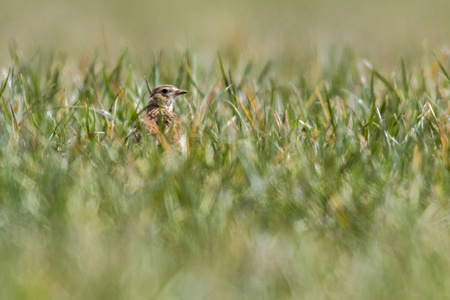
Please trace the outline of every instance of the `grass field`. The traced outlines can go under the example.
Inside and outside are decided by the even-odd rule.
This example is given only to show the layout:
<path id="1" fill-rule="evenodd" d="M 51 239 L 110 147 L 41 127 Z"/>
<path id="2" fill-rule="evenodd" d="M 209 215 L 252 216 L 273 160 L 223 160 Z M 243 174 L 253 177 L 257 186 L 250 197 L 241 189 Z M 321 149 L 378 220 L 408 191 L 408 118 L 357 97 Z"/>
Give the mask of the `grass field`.
<path id="1" fill-rule="evenodd" d="M 193 52 L 157 53 L 145 69 L 126 52 L 109 62 L 100 55 L 87 55 L 77 61 L 58 55 L 21 56 L 15 47 L 10 48 L 11 61 L 0 68 L 0 299 L 450 299 L 450 231 L 449 204 L 450 184 L 449 123 L 450 69 L 445 50 L 423 54 L 422 60 L 402 61 L 380 71 L 348 49 L 314 52 L 300 60 L 294 56 L 264 61 L 241 57 L 231 50 L 204 60 Z M 182 117 L 185 133 L 183 146 L 161 149 L 149 137 L 139 146 L 126 143 L 126 137 L 149 96 L 146 80 L 151 88 L 163 83 L 171 83 L 190 92 L 174 106 Z"/>

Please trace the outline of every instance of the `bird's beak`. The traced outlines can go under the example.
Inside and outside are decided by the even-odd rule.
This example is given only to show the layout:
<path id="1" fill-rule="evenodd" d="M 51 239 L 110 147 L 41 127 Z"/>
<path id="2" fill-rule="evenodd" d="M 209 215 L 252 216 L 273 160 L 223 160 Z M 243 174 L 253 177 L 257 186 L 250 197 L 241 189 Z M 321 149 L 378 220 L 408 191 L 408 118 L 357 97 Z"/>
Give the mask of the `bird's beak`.
<path id="1" fill-rule="evenodd" d="M 188 91 L 184 90 L 177 90 L 175 94 L 176 94 L 176 96 L 188 93 Z"/>

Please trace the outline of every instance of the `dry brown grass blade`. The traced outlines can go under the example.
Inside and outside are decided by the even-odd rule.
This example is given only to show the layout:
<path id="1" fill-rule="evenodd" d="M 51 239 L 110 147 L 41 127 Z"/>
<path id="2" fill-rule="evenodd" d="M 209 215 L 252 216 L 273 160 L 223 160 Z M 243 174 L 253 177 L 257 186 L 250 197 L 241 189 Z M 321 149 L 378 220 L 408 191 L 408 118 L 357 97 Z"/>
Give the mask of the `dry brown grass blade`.
<path id="1" fill-rule="evenodd" d="M 261 106 L 257 97 L 254 91 L 250 85 L 246 84 L 244 88 L 247 98 L 249 102 L 250 110 L 251 115 L 253 115 L 254 122 L 259 126 L 259 130 L 263 132 L 265 132 L 265 128 L 264 117 L 263 111 L 261 110 Z"/>
<path id="2" fill-rule="evenodd" d="M 242 102 L 237 95 L 233 93 L 233 95 L 243 110 L 245 115 L 251 124 L 253 127 L 254 125 L 253 121 L 249 113 L 245 107 Z"/>
<path id="3" fill-rule="evenodd" d="M 440 117 L 439 128 L 440 137 L 442 148 L 442 157 L 444 162 L 448 167 L 449 163 L 449 152 L 450 148 L 449 143 L 449 133 L 450 133 L 448 129 L 449 128 L 448 123 L 446 127 L 446 123 L 445 118 L 442 114 Z"/>
<path id="4" fill-rule="evenodd" d="M 323 84 L 324 83 L 319 83 L 316 87 L 314 91 L 306 103 L 306 107 L 307 109 L 312 106 L 312 105 L 316 99 L 318 94 L 320 94 L 320 90 Z"/>
<path id="5" fill-rule="evenodd" d="M 285 125 L 289 130 L 290 128 L 289 119 L 288 110 L 285 110 L 285 115 L 284 113 L 285 117 Z"/>
<path id="6" fill-rule="evenodd" d="M 441 70 L 440 65 L 441 63 L 441 65 L 447 61 L 447 54 L 446 56 L 443 52 L 438 58 L 436 55 L 436 59 L 438 59 L 429 67 L 428 71 L 428 75 L 431 77 L 435 77 L 439 72 Z"/>
<path id="7" fill-rule="evenodd" d="M 126 104 L 127 105 L 133 105 L 132 100 L 131 102 L 127 95 L 127 93 L 123 90 L 125 89 L 115 82 L 111 82 L 110 86 L 114 94 L 117 99 L 121 100 L 121 102 Z"/>
<path id="8" fill-rule="evenodd" d="M 275 122 L 278 127 L 278 129 L 281 129 L 282 127 L 282 122 L 277 112 L 273 112 Z"/>
<path id="9" fill-rule="evenodd" d="M 217 80 L 216 84 L 213 87 L 205 98 L 202 102 L 196 114 L 192 128 L 192 133 L 196 133 L 201 122 L 203 120 L 207 110 L 211 103 L 216 97 L 219 91 L 222 84 L 222 80 Z"/>
<path id="10" fill-rule="evenodd" d="M 328 123 L 332 122 L 331 121 L 331 117 L 329 112 L 326 106 L 325 102 L 322 97 L 320 93 L 320 90 L 316 88 L 315 92 L 320 102 L 321 106 L 323 110 Z"/>

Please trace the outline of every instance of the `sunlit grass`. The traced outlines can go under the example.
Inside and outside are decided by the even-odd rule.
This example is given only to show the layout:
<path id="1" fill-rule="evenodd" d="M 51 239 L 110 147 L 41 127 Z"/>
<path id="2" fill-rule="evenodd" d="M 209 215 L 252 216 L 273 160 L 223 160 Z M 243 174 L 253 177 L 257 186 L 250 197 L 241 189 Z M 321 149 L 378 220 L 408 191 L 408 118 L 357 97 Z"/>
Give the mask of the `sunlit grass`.
<path id="1" fill-rule="evenodd" d="M 22 58 L 13 46 L 11 64 L 1 72 L 0 160 L 0 298 L 6 299 L 424 299 L 450 297 L 450 225 L 448 220 L 449 170 L 449 109 L 450 80 L 445 56 L 408 64 L 401 60 L 387 73 L 379 71 L 349 51 L 330 52 L 327 56 L 311 56 L 294 77 L 286 79 L 285 68 L 294 69 L 275 59 L 269 62 L 246 61 L 230 54 L 221 54 L 211 63 L 188 53 L 172 56 L 156 56 L 153 66 L 145 73 L 136 72 L 133 61 L 125 51 L 114 66 L 103 62 L 101 57 L 85 58 L 79 63 L 54 56 L 39 55 L 31 59 Z M 126 140 L 139 112 L 148 102 L 147 80 L 151 88 L 164 83 L 174 84 L 191 92 L 174 107 L 184 121 L 185 133 L 183 146 L 173 145 L 170 151 L 158 147 L 150 137 L 137 147 Z"/>

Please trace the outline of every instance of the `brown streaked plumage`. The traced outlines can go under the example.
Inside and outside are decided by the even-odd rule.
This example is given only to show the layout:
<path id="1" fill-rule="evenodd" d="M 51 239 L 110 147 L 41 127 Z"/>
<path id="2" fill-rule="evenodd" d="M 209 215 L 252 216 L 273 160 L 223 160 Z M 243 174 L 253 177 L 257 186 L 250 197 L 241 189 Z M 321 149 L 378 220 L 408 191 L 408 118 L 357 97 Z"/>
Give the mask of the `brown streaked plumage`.
<path id="1" fill-rule="evenodd" d="M 172 85 L 162 85 L 157 87 L 152 91 L 145 115 L 140 120 L 149 133 L 157 139 L 160 144 L 164 147 L 167 141 L 176 142 L 181 138 L 181 123 L 177 114 L 173 112 L 173 105 L 176 97 L 183 94 L 187 93 L 187 91 L 178 89 L 178 88 Z M 140 141 L 141 137 L 138 131 L 136 129 L 133 134 L 135 140 Z"/>

